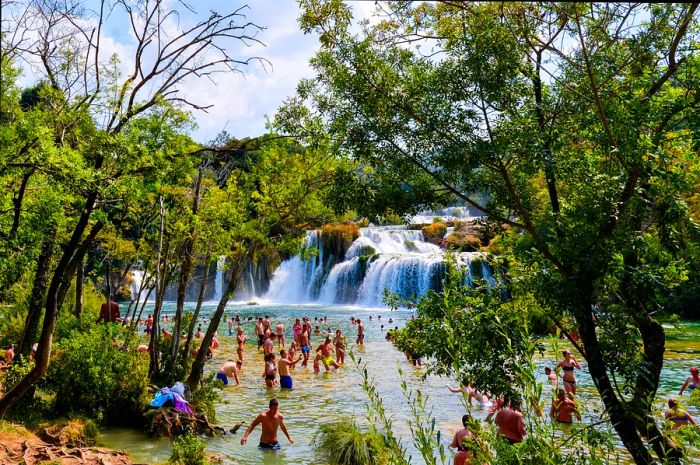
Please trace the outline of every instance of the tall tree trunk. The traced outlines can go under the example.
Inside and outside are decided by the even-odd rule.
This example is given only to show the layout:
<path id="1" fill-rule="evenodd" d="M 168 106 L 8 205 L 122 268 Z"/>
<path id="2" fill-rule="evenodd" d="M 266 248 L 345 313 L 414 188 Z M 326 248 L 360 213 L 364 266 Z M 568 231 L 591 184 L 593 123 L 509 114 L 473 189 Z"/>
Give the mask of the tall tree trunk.
<path id="1" fill-rule="evenodd" d="M 18 360 L 28 358 L 31 352 L 32 346 L 36 340 L 38 331 L 39 322 L 41 318 L 47 285 L 49 267 L 56 238 L 56 230 L 51 230 L 47 235 L 42 245 L 42 248 L 37 263 L 36 270 L 29 302 L 28 311 L 22 335 L 18 345 L 17 355 L 19 355 Z"/>
<path id="2" fill-rule="evenodd" d="M 163 253 L 163 241 L 165 229 L 165 209 L 162 195 L 159 199 L 160 208 L 159 212 L 160 218 L 160 224 L 158 250 L 156 265 L 156 300 L 153 315 L 153 323 L 150 337 L 149 346 L 150 361 L 149 366 L 149 380 L 154 381 L 160 370 L 160 355 L 158 347 L 160 327 L 160 316 L 165 288 L 165 273 L 169 244 L 169 240 L 165 246 L 165 253 Z"/>
<path id="3" fill-rule="evenodd" d="M 178 285 L 176 311 L 172 342 L 171 346 L 170 361 L 166 369 L 171 370 L 176 366 L 181 335 L 183 312 L 187 286 L 189 283 L 193 264 L 194 246 L 195 222 L 192 220 L 192 225 L 184 242 L 183 247 L 183 261 L 181 267 Z M 192 206 L 192 213 L 193 217 L 197 215 L 199 207 L 202 177 L 204 168 L 200 165 L 197 178 L 195 184 L 195 188 Z"/>
<path id="4" fill-rule="evenodd" d="M 9 235 L 10 239 L 14 237 L 18 231 L 20 223 L 21 214 L 22 210 L 22 206 L 23 200 L 30 177 L 34 174 L 34 168 L 25 173 L 23 177 L 16 197 L 12 199 L 14 212 L 13 215 L 13 221 Z"/>
<path id="5" fill-rule="evenodd" d="M 200 285 L 196 307 L 189 327 L 183 353 L 183 355 L 186 359 L 189 355 L 190 348 L 199 314 L 200 313 L 206 290 L 208 281 L 210 261 L 211 257 L 209 250 L 204 260 L 204 271 Z"/>
<path id="6" fill-rule="evenodd" d="M 636 427 L 634 418 L 630 416 L 627 408 L 618 398 L 606 369 L 608 365 L 604 358 L 597 336 L 591 310 L 590 299 L 586 299 L 576 313 L 575 317 L 580 333 L 581 340 L 585 349 L 585 353 L 590 375 L 594 382 L 604 404 L 613 426 L 619 437 L 637 465 L 652 465 L 654 461 L 639 434 Z M 585 285 L 578 288 L 585 289 Z"/>
<path id="7" fill-rule="evenodd" d="M 47 293 L 44 320 L 35 360 L 34 368 L 13 388 L 5 393 L 0 400 L 0 419 L 38 382 L 45 373 L 50 362 L 51 349 L 53 334 L 60 309 L 69 287 L 70 282 L 76 270 L 78 262 L 85 254 L 104 224 L 100 222 L 95 224 L 81 245 L 80 240 L 87 226 L 97 198 L 97 192 L 93 191 L 87 197 L 85 206 L 59 262 L 54 271 Z"/>
<path id="8" fill-rule="evenodd" d="M 228 302 L 233 295 L 238 283 L 238 278 L 241 266 L 245 262 L 246 258 L 245 253 L 244 255 L 234 259 L 231 271 L 231 279 L 218 305 L 216 310 L 212 316 L 210 322 L 195 359 L 193 362 L 190 374 L 186 382 L 187 385 L 192 389 L 199 385 L 203 376 L 203 370 L 207 352 L 210 346 L 215 333 L 216 332 Z"/>
<path id="9" fill-rule="evenodd" d="M 83 306 L 83 292 L 84 270 L 84 263 L 83 259 L 81 259 L 76 271 L 75 286 L 75 295 L 74 314 L 76 318 L 80 318 L 82 312 Z"/>

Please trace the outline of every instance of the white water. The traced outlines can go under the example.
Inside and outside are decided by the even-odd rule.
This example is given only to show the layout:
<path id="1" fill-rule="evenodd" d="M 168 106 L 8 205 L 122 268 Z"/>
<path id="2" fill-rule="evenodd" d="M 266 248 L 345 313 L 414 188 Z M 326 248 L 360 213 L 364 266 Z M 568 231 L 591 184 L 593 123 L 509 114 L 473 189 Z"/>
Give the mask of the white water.
<path id="1" fill-rule="evenodd" d="M 443 221 L 466 221 L 480 218 L 480 216 L 473 216 L 470 211 L 469 207 L 448 207 L 443 209 L 434 211 L 424 211 L 410 218 L 410 223 L 415 224 L 431 224 L 435 218 L 439 218 Z"/>
<path id="2" fill-rule="evenodd" d="M 215 292 L 214 301 L 219 302 L 223 295 L 223 280 L 225 261 L 225 257 L 220 257 L 217 261 L 217 267 L 215 279 Z"/>
<path id="3" fill-rule="evenodd" d="M 131 298 L 132 300 L 137 298 L 144 276 L 143 270 L 130 270 L 131 278 L 131 286 L 130 284 Z"/>
<path id="4" fill-rule="evenodd" d="M 413 299 L 424 295 L 431 289 L 439 288 L 445 271 L 445 255 L 441 247 L 425 242 L 421 231 L 398 226 L 362 228 L 360 237 L 353 242 L 347 251 L 343 261 L 333 264 L 323 247 L 318 230 L 307 232 L 305 248 L 315 250 L 316 254 L 305 260 L 299 255 L 283 262 L 275 272 L 264 300 L 272 302 L 303 304 L 312 303 L 335 304 L 352 304 L 370 307 L 383 306 L 383 294 L 386 289 L 404 299 Z M 478 257 L 483 257 L 482 253 L 460 253 L 457 260 L 468 268 L 468 281 L 471 281 L 472 270 L 468 264 Z M 492 284 L 496 284 L 488 265 L 482 263 L 481 274 Z"/>

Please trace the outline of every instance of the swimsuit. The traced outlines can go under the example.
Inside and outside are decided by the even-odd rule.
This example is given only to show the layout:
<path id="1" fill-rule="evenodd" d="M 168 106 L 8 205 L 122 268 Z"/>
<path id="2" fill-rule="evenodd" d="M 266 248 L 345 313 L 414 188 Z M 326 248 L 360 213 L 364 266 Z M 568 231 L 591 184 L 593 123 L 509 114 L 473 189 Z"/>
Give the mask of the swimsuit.
<path id="1" fill-rule="evenodd" d="M 264 450 L 280 450 L 281 448 L 280 444 L 277 441 L 273 443 L 266 443 L 260 442 L 258 448 Z"/>
<path id="2" fill-rule="evenodd" d="M 358 337 L 356 337 L 360 340 L 364 339 L 364 334 L 358 334 Z"/>
<path id="3" fill-rule="evenodd" d="M 258 339 L 258 348 L 262 347 L 262 346 L 264 343 L 264 336 L 263 334 L 259 334 L 257 335 Z"/>
<path id="4" fill-rule="evenodd" d="M 293 384 L 291 376 L 280 375 L 280 387 L 284 389 L 291 389 L 293 388 Z"/>
<path id="5" fill-rule="evenodd" d="M 224 385 L 229 385 L 228 378 L 225 374 L 221 373 L 217 373 L 216 378 L 222 381 Z"/>
<path id="6" fill-rule="evenodd" d="M 328 357 L 322 358 L 322 362 L 327 365 L 329 365 L 333 363 L 333 358 L 329 355 Z"/>
<path id="7" fill-rule="evenodd" d="M 301 349 L 302 353 L 307 354 L 310 352 L 310 346 L 306 344 L 302 344 L 301 347 Z"/>

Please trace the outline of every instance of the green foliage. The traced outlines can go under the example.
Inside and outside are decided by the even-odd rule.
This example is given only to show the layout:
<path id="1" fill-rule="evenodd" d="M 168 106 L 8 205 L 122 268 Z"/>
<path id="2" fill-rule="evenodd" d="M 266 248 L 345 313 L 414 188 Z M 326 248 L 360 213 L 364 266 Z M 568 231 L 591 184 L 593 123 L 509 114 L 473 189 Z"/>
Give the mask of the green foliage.
<path id="1" fill-rule="evenodd" d="M 469 252 L 478 251 L 482 246 L 480 238 L 474 235 L 465 235 L 457 232 L 453 232 L 446 237 L 445 242 L 445 246 L 448 250 L 452 250 L 462 252 Z"/>
<path id="2" fill-rule="evenodd" d="M 135 352 L 135 343 L 126 351 L 112 341 L 120 334 L 120 329 L 110 324 L 93 325 L 82 331 L 77 331 L 56 343 L 53 362 L 48 372 L 45 388 L 55 394 L 55 409 L 57 413 L 66 415 L 81 414 L 102 421 L 118 422 L 123 421 L 132 424 L 141 420 L 142 414 L 149 400 L 148 387 L 148 360 Z"/>
<path id="3" fill-rule="evenodd" d="M 206 457 L 206 441 L 195 435 L 191 434 L 184 434 L 176 438 L 173 447 L 170 459 L 170 463 L 177 465 L 208 465 L 209 463 Z"/>
<path id="4" fill-rule="evenodd" d="M 207 378 L 203 379 L 201 384 L 192 391 L 192 399 L 190 405 L 193 410 L 199 411 L 205 413 L 211 422 L 216 422 L 216 414 L 215 405 L 220 399 L 220 392 L 223 387 L 221 382 L 214 377 L 216 376 L 212 373 Z"/>
<path id="5" fill-rule="evenodd" d="M 312 442 L 317 459 L 332 465 L 384 465 L 389 463 L 389 457 L 380 434 L 374 430 L 362 431 L 353 419 L 341 419 L 330 423 L 322 423 Z"/>
<path id="6" fill-rule="evenodd" d="M 444 223 L 440 222 L 435 222 L 430 225 L 425 226 L 421 228 L 425 241 L 437 244 L 444 238 L 447 231 L 447 227 Z"/>

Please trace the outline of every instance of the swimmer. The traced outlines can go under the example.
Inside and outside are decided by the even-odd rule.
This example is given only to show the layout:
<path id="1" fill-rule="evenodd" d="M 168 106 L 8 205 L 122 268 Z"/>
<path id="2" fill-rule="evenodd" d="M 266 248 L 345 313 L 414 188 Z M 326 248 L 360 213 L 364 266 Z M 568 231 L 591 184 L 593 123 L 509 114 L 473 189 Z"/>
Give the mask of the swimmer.
<path id="1" fill-rule="evenodd" d="M 229 336 L 233 336 L 234 323 L 233 319 L 230 319 L 228 322 L 228 334 Z"/>
<path id="2" fill-rule="evenodd" d="M 545 367 L 544 370 L 548 380 L 548 383 L 552 384 L 557 382 L 558 380 L 558 376 L 549 367 Z"/>
<path id="3" fill-rule="evenodd" d="M 262 322 L 263 322 L 264 331 L 267 332 L 267 331 L 271 331 L 271 323 L 269 319 L 270 317 L 269 315 L 265 315 L 265 317 Z"/>
<path id="4" fill-rule="evenodd" d="M 357 335 L 356 344 L 359 346 L 364 345 L 364 327 L 361 323 L 360 319 L 357 319 Z"/>
<path id="5" fill-rule="evenodd" d="M 336 357 L 337 364 L 344 365 L 345 355 L 345 336 L 342 335 L 341 329 L 337 329 L 333 343 L 335 347 Z"/>
<path id="6" fill-rule="evenodd" d="M 300 336 L 300 343 L 299 341 L 301 351 L 303 356 L 303 360 L 302 365 L 303 367 L 307 367 L 311 347 L 309 337 L 306 328 L 304 328 Z"/>
<path id="7" fill-rule="evenodd" d="M 251 424 L 246 431 L 241 441 L 241 445 L 245 445 L 250 434 L 258 424 L 262 424 L 262 432 L 258 448 L 265 450 L 279 450 L 280 446 L 277 437 L 277 431 L 280 427 L 291 444 L 294 445 L 294 441 L 290 437 L 285 424 L 283 415 L 278 410 L 278 403 L 277 399 L 271 399 L 269 403 L 269 409 L 259 415 Z"/>
<path id="8" fill-rule="evenodd" d="M 299 343 L 299 338 L 301 334 L 303 327 L 301 323 L 299 318 L 297 318 L 293 326 L 294 342 Z"/>
<path id="9" fill-rule="evenodd" d="M 369 321 L 372 322 L 373 318 L 371 314 L 369 317 Z"/>
<path id="10" fill-rule="evenodd" d="M 280 351 L 280 358 L 278 362 L 278 370 L 280 377 L 280 387 L 283 389 L 293 389 L 293 382 L 289 372 L 289 369 L 294 367 L 298 362 L 302 360 L 301 356 L 295 360 L 290 360 L 286 351 L 284 349 Z"/>
<path id="11" fill-rule="evenodd" d="M 211 349 L 216 349 L 220 346 L 220 342 L 219 342 L 217 337 L 218 333 L 215 333 L 212 339 L 210 346 Z"/>
<path id="12" fill-rule="evenodd" d="M 151 333 L 153 329 L 153 318 L 151 314 L 149 314 L 146 320 L 146 324 L 145 322 L 146 327 L 144 331 L 145 334 L 151 334 Z"/>
<path id="13" fill-rule="evenodd" d="M 277 337 L 278 343 L 278 348 L 285 348 L 285 336 L 284 334 L 285 330 L 285 326 L 280 322 L 278 322 L 275 328 L 275 333 Z"/>
<path id="14" fill-rule="evenodd" d="M 267 332 L 268 337 L 263 344 L 264 355 L 268 355 L 274 352 L 274 341 L 276 337 L 277 336 L 273 333 Z"/>
<path id="15" fill-rule="evenodd" d="M 238 373 L 239 369 L 238 365 L 231 359 L 230 359 L 220 367 L 216 375 L 216 379 L 221 380 L 225 386 L 229 384 L 229 378 L 232 376 L 236 383 L 236 386 L 240 384 Z"/>
<path id="16" fill-rule="evenodd" d="M 244 348 L 246 341 L 246 337 L 241 327 L 239 327 L 237 331 L 237 343 L 238 345 L 237 350 L 238 360 L 243 361 Z"/>
<path id="17" fill-rule="evenodd" d="M 260 316 L 255 326 L 255 333 L 257 337 L 258 341 L 258 351 L 262 347 L 265 341 L 265 332 L 263 322 L 263 320 Z"/>
<path id="18" fill-rule="evenodd" d="M 321 335 L 321 331 L 318 325 L 317 326 L 316 324 L 315 329 L 313 334 L 316 336 L 320 336 Z"/>
<path id="19" fill-rule="evenodd" d="M 288 357 L 289 361 L 292 361 L 298 349 L 297 343 L 296 341 L 292 341 L 288 350 L 287 349 Z"/>
<path id="20" fill-rule="evenodd" d="M 137 353 L 141 353 L 148 352 L 149 348 L 148 345 L 144 344 L 141 344 L 137 346 L 136 351 Z"/>
<path id="21" fill-rule="evenodd" d="M 326 337 L 325 341 L 317 347 L 317 352 L 321 351 L 321 357 L 320 361 L 322 362 L 324 366 L 326 371 L 330 370 L 329 366 L 333 366 L 336 369 L 340 368 L 340 365 L 333 359 L 331 355 L 334 351 L 331 345 L 331 341 L 330 337 Z"/>
<path id="22" fill-rule="evenodd" d="M 162 331 L 162 335 L 165 340 L 171 340 L 172 338 L 172 333 L 165 328 L 162 328 L 161 333 Z"/>
<path id="23" fill-rule="evenodd" d="M 673 430 L 676 430 L 680 428 L 689 424 L 700 430 L 700 429 L 693 419 L 686 411 L 681 409 L 678 404 L 677 400 L 673 399 L 669 399 L 668 402 L 669 410 L 666 411 L 664 415 L 666 420 L 673 423 Z"/>
<path id="24" fill-rule="evenodd" d="M 273 352 L 269 354 L 265 355 L 265 369 L 262 376 L 265 380 L 265 383 L 268 388 L 274 387 L 277 383 L 276 379 L 277 369 L 275 361 L 275 356 Z"/>
<path id="25" fill-rule="evenodd" d="M 458 431 L 453 438 L 452 443 L 448 446 L 451 448 L 456 448 L 457 452 L 454 457 L 454 465 L 464 465 L 469 464 L 474 455 L 470 448 L 465 445 L 465 439 L 469 439 L 476 438 L 475 434 L 469 428 L 469 426 L 473 421 L 472 417 L 468 414 L 464 414 L 462 418 L 463 429 Z"/>
<path id="26" fill-rule="evenodd" d="M 451 393 L 461 393 L 467 398 L 469 403 L 471 404 L 471 400 L 474 399 L 479 402 L 482 407 L 488 406 L 491 402 L 487 395 L 477 390 L 470 384 L 465 385 L 463 384 L 461 388 L 453 388 L 449 385 L 445 385 Z"/>
<path id="27" fill-rule="evenodd" d="M 579 421 L 581 421 L 581 416 L 577 408 L 575 401 L 571 399 L 563 388 L 559 388 L 557 396 L 553 401 L 550 411 L 550 417 L 555 421 L 559 423 L 573 423 L 573 418 L 572 414 L 574 414 Z"/>
<path id="28" fill-rule="evenodd" d="M 695 389 L 700 388 L 700 374 L 698 368 L 694 367 L 690 369 L 691 375 L 687 378 L 680 391 L 678 396 L 682 396 L 687 387 L 689 392 L 691 392 Z"/>
<path id="29" fill-rule="evenodd" d="M 563 384 L 566 391 L 576 394 L 576 382 L 574 374 L 574 368 L 581 369 L 580 364 L 575 360 L 569 351 L 565 349 L 562 353 L 564 357 L 563 361 L 559 362 L 554 371 L 558 373 L 560 368 L 564 370 L 563 380 Z"/>
<path id="30" fill-rule="evenodd" d="M 197 339 L 201 339 L 204 337 L 204 333 L 202 331 L 202 327 L 199 323 L 197 331 L 194 336 Z"/>
<path id="31" fill-rule="evenodd" d="M 381 331 L 384 331 L 384 325 L 381 325 L 380 328 Z"/>
<path id="32" fill-rule="evenodd" d="M 393 319 L 390 317 L 388 321 L 389 324 L 393 324 Z"/>

